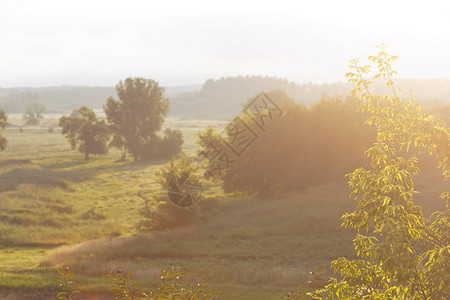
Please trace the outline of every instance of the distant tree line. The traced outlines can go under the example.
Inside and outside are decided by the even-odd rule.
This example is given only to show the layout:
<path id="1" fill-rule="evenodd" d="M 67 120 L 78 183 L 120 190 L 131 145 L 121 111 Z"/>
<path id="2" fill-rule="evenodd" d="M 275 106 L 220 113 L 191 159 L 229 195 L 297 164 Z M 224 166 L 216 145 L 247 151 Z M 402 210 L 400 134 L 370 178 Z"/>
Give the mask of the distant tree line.
<path id="1" fill-rule="evenodd" d="M 114 87 L 101 87 L 63 86 L 62 87 L 28 88 L 0 89 L 0 107 L 9 113 L 23 113 L 31 103 L 38 102 L 42 103 L 47 108 L 49 113 L 63 113 L 73 110 L 82 106 L 88 106 L 95 109 L 102 107 L 105 99 L 111 95 L 115 95 Z"/>
<path id="2" fill-rule="evenodd" d="M 351 84 L 340 82 L 325 84 L 318 84 L 308 83 L 300 84 L 286 80 L 281 78 L 264 76 L 237 76 L 233 77 L 225 77 L 217 79 L 207 79 L 199 91 L 193 91 L 182 93 L 171 98 L 172 108 L 171 114 L 178 116 L 207 117 L 209 116 L 229 118 L 239 113 L 240 104 L 250 97 L 263 91 L 267 92 L 278 89 L 283 90 L 298 103 L 309 106 L 321 100 L 324 95 L 334 97 L 345 96 L 351 88 Z M 418 100 L 422 104 L 426 104 L 431 102 L 436 99 L 441 99 L 443 103 L 450 103 L 450 79 L 403 79 L 398 81 L 398 84 L 404 91 L 413 90 Z M 373 89 L 378 92 L 384 92 L 385 86 L 377 83 Z"/>
<path id="3" fill-rule="evenodd" d="M 340 82 L 325 84 L 304 83 L 300 84 L 281 78 L 265 76 L 236 76 L 206 80 L 202 86 L 174 87 L 166 87 L 165 92 L 171 98 L 171 115 L 176 116 L 202 117 L 207 118 L 231 117 L 239 113 L 240 104 L 250 97 L 262 91 L 267 92 L 278 89 L 284 90 L 297 102 L 308 106 L 320 101 L 323 95 L 335 96 L 346 95 L 351 87 L 348 83 Z M 94 109 L 100 109 L 104 104 L 104 100 L 110 96 L 117 97 L 117 91 L 112 87 L 59 86 L 61 87 L 0 89 L 0 108 L 9 113 L 23 113 L 29 104 L 34 102 L 33 98 L 39 97 L 39 102 L 46 106 L 49 113 L 65 113 L 83 106 L 88 106 Z M 450 79 L 398 79 L 398 86 L 406 91 L 413 90 L 419 103 L 426 105 L 439 99 L 445 104 L 450 104 Z M 374 90 L 378 92 L 384 92 L 385 88 L 382 84 L 375 84 Z"/>

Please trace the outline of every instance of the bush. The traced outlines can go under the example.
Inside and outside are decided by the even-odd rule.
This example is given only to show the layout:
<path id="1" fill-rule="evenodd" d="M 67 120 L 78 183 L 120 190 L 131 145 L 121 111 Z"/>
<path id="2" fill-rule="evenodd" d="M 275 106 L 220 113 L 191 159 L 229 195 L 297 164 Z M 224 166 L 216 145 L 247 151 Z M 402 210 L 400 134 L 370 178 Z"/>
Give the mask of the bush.
<path id="1" fill-rule="evenodd" d="M 201 192 L 201 182 L 198 174 L 198 170 L 192 161 L 185 157 L 178 160 L 173 160 L 166 166 L 156 172 L 156 181 L 159 183 L 161 190 L 149 199 L 143 197 L 146 201 L 144 207 L 140 209 L 140 213 L 143 218 L 138 224 L 138 228 L 142 231 L 162 230 L 180 227 L 195 223 L 201 219 L 200 216 L 199 207 L 192 205 L 198 202 Z"/>
<path id="2" fill-rule="evenodd" d="M 235 158 L 221 178 L 225 192 L 242 191 L 254 191 L 264 196 L 276 195 L 286 192 L 303 190 L 311 186 L 333 181 L 344 180 L 344 175 L 359 165 L 367 163 L 362 153 L 375 139 L 375 131 L 364 124 L 364 114 L 358 111 L 358 101 L 354 98 L 341 99 L 327 98 L 309 108 L 295 103 L 285 94 L 276 91 L 275 95 L 269 92 L 268 95 L 281 105 L 284 115 L 268 121 L 264 132 L 257 128 L 253 128 L 259 137 L 239 157 Z M 203 152 L 199 152 L 199 156 L 208 152 L 207 146 L 211 141 L 226 154 L 227 147 L 223 141 L 229 141 L 226 137 L 222 140 L 211 127 L 199 133 L 198 144 Z M 218 165 L 212 161 L 207 161 L 206 166 L 210 170 Z M 239 115 L 240 119 L 246 121 L 251 127 L 253 122 L 243 115 Z"/>
<path id="3" fill-rule="evenodd" d="M 152 205 L 148 202 L 138 211 L 143 218 L 138 225 L 138 229 L 141 231 L 160 231 L 182 227 L 193 224 L 199 221 L 199 209 L 197 206 L 186 208 L 177 207 L 171 203 L 164 199 L 163 201 L 159 201 L 156 205 Z"/>
<path id="4" fill-rule="evenodd" d="M 183 141 L 183 136 L 180 130 L 165 129 L 164 136 L 165 137 L 161 138 L 155 135 L 153 139 L 143 146 L 142 152 L 140 156 L 145 160 L 166 160 L 178 155 L 181 153 Z"/>

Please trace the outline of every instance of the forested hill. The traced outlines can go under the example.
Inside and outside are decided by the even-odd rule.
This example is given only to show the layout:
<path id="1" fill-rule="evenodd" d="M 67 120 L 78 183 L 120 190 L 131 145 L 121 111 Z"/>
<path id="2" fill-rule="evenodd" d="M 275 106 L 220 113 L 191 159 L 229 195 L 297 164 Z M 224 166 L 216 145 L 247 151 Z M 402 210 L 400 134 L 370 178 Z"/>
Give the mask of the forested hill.
<path id="1" fill-rule="evenodd" d="M 250 76 L 244 77 L 231 77 L 221 78 L 216 80 L 210 79 L 205 82 L 200 90 L 183 93 L 175 97 L 171 97 L 171 114 L 175 116 L 185 115 L 189 114 L 194 117 L 208 116 L 213 115 L 217 117 L 227 117 L 236 115 L 241 109 L 242 105 L 248 98 L 252 97 L 261 92 L 268 92 L 278 89 L 284 90 L 287 94 L 298 102 L 307 105 L 315 102 L 320 99 L 322 94 L 332 95 L 336 94 L 345 95 L 348 91 L 347 85 L 340 83 L 318 85 L 309 83 L 301 85 L 279 78 L 274 77 Z"/>
<path id="2" fill-rule="evenodd" d="M 171 114 L 177 116 L 182 116 L 189 115 L 195 117 L 208 116 L 213 115 L 217 117 L 224 116 L 224 117 L 236 115 L 240 111 L 242 104 L 249 98 L 263 91 L 268 92 L 277 89 L 281 89 L 287 92 L 287 94 L 298 102 L 308 106 L 320 100 L 324 96 L 345 96 L 351 88 L 349 84 L 340 82 L 329 84 L 299 84 L 278 78 L 255 76 L 247 77 L 228 77 L 215 80 L 210 79 L 205 82 L 200 90 L 187 92 L 171 98 Z M 433 104 L 438 105 L 445 103 L 450 104 L 450 79 L 396 79 L 396 87 L 404 90 L 404 96 L 409 97 L 410 91 L 414 92 L 418 102 L 425 105 Z M 385 93 L 389 91 L 382 83 L 374 87 L 377 93 Z"/>
<path id="3" fill-rule="evenodd" d="M 215 79 L 209 79 L 202 85 L 166 87 L 166 95 L 170 100 L 171 111 L 169 115 L 180 117 L 211 118 L 228 118 L 236 114 L 240 111 L 242 103 L 262 91 L 267 92 L 277 89 L 285 90 L 290 97 L 294 98 L 297 102 L 309 105 L 318 101 L 325 95 L 330 96 L 345 96 L 351 87 L 345 83 L 319 84 L 299 84 L 275 77 L 251 76 L 238 76 Z M 68 113 L 84 105 L 88 106 L 94 109 L 101 109 L 108 97 L 112 96 L 116 97 L 115 87 L 110 87 L 61 86 L 61 87 L 29 88 L 18 88 L 0 89 L 0 109 L 4 109 L 8 113 L 23 113 L 29 104 L 37 101 L 45 105 L 47 113 Z M 412 90 L 420 103 L 426 105 L 432 103 L 436 105 L 444 103 L 450 104 L 450 79 L 396 79 L 396 85 L 404 90 L 406 98 Z M 384 86 L 380 85 L 375 87 L 378 93 L 383 93 Z"/>

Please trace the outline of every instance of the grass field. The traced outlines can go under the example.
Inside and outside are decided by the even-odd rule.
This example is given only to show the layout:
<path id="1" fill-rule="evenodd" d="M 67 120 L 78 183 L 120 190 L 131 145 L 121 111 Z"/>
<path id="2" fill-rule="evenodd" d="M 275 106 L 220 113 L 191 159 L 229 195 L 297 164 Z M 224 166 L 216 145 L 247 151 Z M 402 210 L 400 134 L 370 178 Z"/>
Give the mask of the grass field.
<path id="1" fill-rule="evenodd" d="M 170 231 L 139 234 L 135 228 L 140 219 L 139 210 L 145 203 L 138 193 L 150 196 L 159 189 L 154 180 L 154 172 L 165 162 L 117 162 L 120 155 L 114 149 L 106 156 L 94 156 L 86 163 L 82 154 L 72 150 L 57 129 L 51 134 L 44 128 L 25 128 L 23 134 L 16 128 L 7 128 L 4 133 L 10 143 L 8 149 L 0 154 L 0 297 L 8 299 L 55 299 L 58 288 L 55 269 L 69 266 L 76 273 L 74 280 L 77 289 L 84 293 L 79 299 L 110 299 L 112 285 L 104 276 L 119 269 L 134 273 L 133 278 L 141 283 L 140 289 L 151 290 L 157 286 L 162 270 L 172 267 L 188 272 L 185 280 L 195 282 L 204 275 L 220 299 L 279 299 L 290 290 L 295 290 L 299 284 L 307 285 L 308 273 L 340 256 L 353 257 L 351 241 L 355 233 L 340 229 L 340 216 L 354 208 L 355 203 L 348 199 L 349 189 L 341 177 L 336 182 L 310 188 L 302 193 L 290 194 L 277 199 L 261 199 L 245 194 L 224 194 L 219 186 L 210 186 L 198 207 L 204 217 L 202 223 Z M 425 203 L 425 199 L 434 199 L 445 184 L 431 175 L 419 178 L 418 186 L 426 189 L 419 200 L 426 204 L 425 213 L 430 212 L 446 204 L 435 200 Z M 185 139 L 184 150 L 188 155 L 195 152 L 195 136 L 199 128 L 207 125 L 206 121 L 171 120 L 168 125 L 182 130 Z"/>

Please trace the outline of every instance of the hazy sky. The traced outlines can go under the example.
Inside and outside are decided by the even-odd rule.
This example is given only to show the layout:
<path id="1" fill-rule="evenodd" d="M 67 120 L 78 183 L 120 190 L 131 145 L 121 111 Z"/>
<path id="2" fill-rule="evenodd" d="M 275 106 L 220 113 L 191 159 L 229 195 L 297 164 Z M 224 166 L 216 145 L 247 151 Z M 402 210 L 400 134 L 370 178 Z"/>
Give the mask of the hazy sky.
<path id="1" fill-rule="evenodd" d="M 364 58 L 375 53 L 374 46 L 383 42 L 391 45 L 391 52 L 401 57 L 396 66 L 400 77 L 429 78 L 450 78 L 450 1 L 362 1 L 319 1 L 315 0 L 301 1 L 210 1 L 92 0 L 67 1 L 63 0 L 0 0 L 0 87 L 74 85 L 112 85 L 129 76 L 139 76 L 155 79 L 165 86 L 203 83 L 206 79 L 240 75 L 265 75 L 282 77 L 299 83 L 310 82 L 318 83 L 344 81 L 348 60 L 354 57 Z"/>

